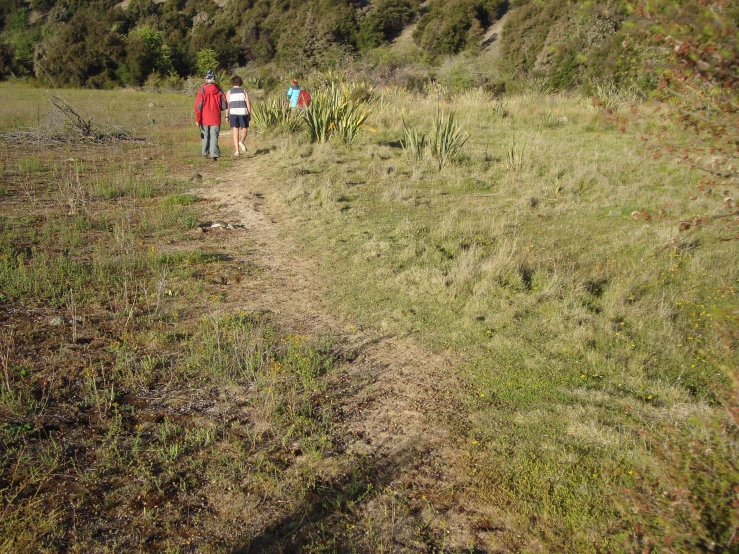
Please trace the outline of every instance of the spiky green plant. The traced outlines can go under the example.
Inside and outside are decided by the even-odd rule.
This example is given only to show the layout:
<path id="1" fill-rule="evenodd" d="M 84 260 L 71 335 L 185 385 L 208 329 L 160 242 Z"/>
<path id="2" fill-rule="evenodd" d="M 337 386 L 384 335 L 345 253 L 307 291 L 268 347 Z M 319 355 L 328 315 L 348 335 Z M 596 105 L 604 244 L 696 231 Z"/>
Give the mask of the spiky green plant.
<path id="1" fill-rule="evenodd" d="M 348 85 L 338 86 L 332 82 L 329 87 L 317 91 L 310 106 L 302 112 L 308 134 L 312 142 L 327 142 L 335 134 L 339 136 L 345 144 L 352 144 L 358 133 L 365 125 L 372 112 L 369 102 L 362 99 L 357 100 L 353 98 L 354 89 Z"/>
<path id="2" fill-rule="evenodd" d="M 336 129 L 337 133 L 345 144 L 352 144 L 361 128 L 365 125 L 367 120 L 371 114 L 371 110 L 365 102 L 359 102 L 355 103 L 348 101 L 343 104 L 342 108 L 338 113 Z"/>
<path id="3" fill-rule="evenodd" d="M 447 164 L 455 159 L 459 156 L 464 145 L 469 137 L 455 121 L 455 113 L 451 112 L 447 117 L 440 110 L 435 118 L 431 146 L 432 154 L 437 163 L 439 170 L 443 169 Z"/>
<path id="4" fill-rule="evenodd" d="M 408 126 L 404 119 L 403 122 L 403 136 L 401 143 L 406 157 L 413 162 L 417 162 L 422 159 L 426 148 L 426 135 L 418 132 L 418 130 Z"/>
<path id="5" fill-rule="evenodd" d="M 259 132 L 263 132 L 272 129 L 276 126 L 279 119 L 277 114 L 278 106 L 274 98 L 260 103 L 255 106 L 253 106 L 251 114 L 251 127 Z"/>
<path id="6" fill-rule="evenodd" d="M 526 145 L 526 141 L 517 141 L 514 133 L 511 138 L 511 141 L 506 151 L 506 155 L 505 162 L 507 169 L 514 172 L 518 172 L 522 170 L 525 164 Z"/>
<path id="7" fill-rule="evenodd" d="M 280 129 L 286 132 L 291 133 L 299 131 L 303 125 L 303 120 L 299 112 L 286 106 L 285 106 L 280 113 L 281 118 L 279 125 Z"/>
<path id="8" fill-rule="evenodd" d="M 522 84 L 524 94 L 543 94 L 547 95 L 553 93 L 555 89 L 550 83 L 549 80 L 543 77 L 535 77 L 529 79 Z"/>
<path id="9" fill-rule="evenodd" d="M 496 99 L 492 104 L 492 112 L 496 117 L 503 118 L 508 117 L 509 113 L 507 106 L 507 104 L 504 100 Z"/>
<path id="10" fill-rule="evenodd" d="M 333 103 L 334 99 L 329 95 L 321 91 L 317 91 L 313 98 L 310 106 L 302 112 L 307 132 L 311 142 L 328 142 L 335 125 Z"/>
<path id="11" fill-rule="evenodd" d="M 216 73 L 216 82 L 223 91 L 228 91 L 231 87 L 231 80 L 232 74 L 226 71 L 220 71 Z"/>
<path id="12" fill-rule="evenodd" d="M 642 94 L 636 87 L 618 87 L 615 83 L 606 81 L 594 81 L 592 85 L 594 92 L 594 103 L 599 106 L 608 113 L 615 113 L 626 104 L 633 104 L 643 100 Z"/>
<path id="13" fill-rule="evenodd" d="M 299 130 L 302 125 L 302 119 L 299 113 L 295 110 L 290 108 L 285 102 L 278 98 L 272 98 L 254 106 L 251 115 L 251 123 L 255 130 L 261 132 L 265 132 L 271 130 L 280 130 L 286 132 L 295 132 Z"/>
<path id="14" fill-rule="evenodd" d="M 620 89 L 613 82 L 594 82 L 595 96 L 600 102 L 603 109 L 610 113 L 617 111 L 623 102 L 623 96 Z"/>

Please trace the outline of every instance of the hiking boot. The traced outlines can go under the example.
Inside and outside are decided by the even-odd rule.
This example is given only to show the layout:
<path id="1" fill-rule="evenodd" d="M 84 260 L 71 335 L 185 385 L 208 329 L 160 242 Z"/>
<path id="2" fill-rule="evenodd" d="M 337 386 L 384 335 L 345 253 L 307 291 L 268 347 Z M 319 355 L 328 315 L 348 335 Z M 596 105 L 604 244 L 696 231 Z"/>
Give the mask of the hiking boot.
<path id="1" fill-rule="evenodd" d="M 238 143 L 240 151 L 240 152 L 245 153 L 246 153 L 246 148 L 243 142 L 244 141 L 239 141 Z"/>

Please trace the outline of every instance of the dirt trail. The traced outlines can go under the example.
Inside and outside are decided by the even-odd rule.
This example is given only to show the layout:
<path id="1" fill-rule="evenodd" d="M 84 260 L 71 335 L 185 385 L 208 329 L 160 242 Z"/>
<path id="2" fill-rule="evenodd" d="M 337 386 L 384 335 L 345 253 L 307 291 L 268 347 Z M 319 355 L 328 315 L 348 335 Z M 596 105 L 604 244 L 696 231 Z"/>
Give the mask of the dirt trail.
<path id="1" fill-rule="evenodd" d="M 488 528 L 491 516 L 472 506 L 464 494 L 466 477 L 460 473 L 460 444 L 452 429 L 464 426 L 464 418 L 450 392 L 458 389 L 450 360 L 400 338 L 382 335 L 372 330 L 357 331 L 351 324 L 333 315 L 325 304 L 323 285 L 313 277 L 317 261 L 309 258 L 286 238 L 289 232 L 297 232 L 299 224 L 284 207 L 280 199 L 259 174 L 257 160 L 246 159 L 233 169 L 217 175 L 219 182 L 202 188 L 197 194 L 211 204 L 210 219 L 246 225 L 244 230 L 211 229 L 237 252 L 249 244 L 250 261 L 260 268 L 258 277 L 239 284 L 245 302 L 253 309 L 269 311 L 296 331 L 307 334 L 338 336 L 353 355 L 331 385 L 332 401 L 339 404 L 342 417 L 337 425 L 345 446 L 344 455 L 354 456 L 373 466 L 375 485 L 403 492 L 407 506 L 403 514 L 393 515 L 393 528 L 389 546 L 393 552 L 476 548 L 475 552 L 489 552 L 495 542 Z M 378 500 L 363 507 L 367 514 L 385 509 Z M 418 525 L 426 528 L 427 540 L 419 542 Z"/>

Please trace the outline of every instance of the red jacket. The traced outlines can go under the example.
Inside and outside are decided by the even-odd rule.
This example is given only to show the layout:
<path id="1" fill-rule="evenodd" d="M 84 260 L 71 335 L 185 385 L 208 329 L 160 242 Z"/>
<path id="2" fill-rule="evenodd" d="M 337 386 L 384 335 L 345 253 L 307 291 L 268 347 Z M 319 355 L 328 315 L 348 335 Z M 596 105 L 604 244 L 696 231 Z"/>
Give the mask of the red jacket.
<path id="1" fill-rule="evenodd" d="M 221 126 L 221 111 L 227 110 L 227 100 L 225 95 L 218 85 L 214 83 L 207 83 L 198 90 L 195 105 L 195 115 L 196 123 L 207 126 Z"/>

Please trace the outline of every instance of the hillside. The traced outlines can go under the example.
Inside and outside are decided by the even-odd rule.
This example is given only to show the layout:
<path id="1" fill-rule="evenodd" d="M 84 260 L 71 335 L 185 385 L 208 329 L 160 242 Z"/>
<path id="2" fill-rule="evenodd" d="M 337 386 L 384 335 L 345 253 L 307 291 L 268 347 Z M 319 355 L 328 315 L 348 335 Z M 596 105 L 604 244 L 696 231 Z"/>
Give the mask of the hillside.
<path id="1" fill-rule="evenodd" d="M 34 77 L 47 84 L 52 80 L 58 86 L 81 86 L 91 88 L 109 88 L 120 85 L 179 87 L 188 75 L 200 76 L 205 67 L 225 70 L 247 66 L 253 70 L 270 63 L 270 75 L 305 74 L 312 69 L 327 69 L 352 60 L 382 73 L 388 64 L 406 66 L 433 68 L 451 56 L 489 54 L 493 26 L 498 37 L 494 48 L 502 54 L 470 83 L 495 87 L 497 82 L 513 76 L 539 75 L 549 78 L 557 89 L 579 85 L 586 75 L 609 73 L 605 65 L 594 68 L 583 60 L 582 54 L 607 46 L 625 16 L 616 1 L 600 2 L 588 9 L 560 0 L 546 2 L 493 0 L 431 0 L 422 4 L 417 0 L 382 0 L 370 3 L 329 0 L 309 2 L 265 0 L 125 0 L 81 0 L 74 2 L 51 0 L 9 0 L 0 9 L 0 77 Z M 400 40 L 414 46 L 403 55 L 388 58 L 384 53 Z M 510 11 L 504 32 L 498 21 Z"/>

